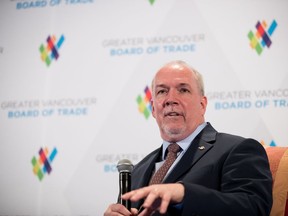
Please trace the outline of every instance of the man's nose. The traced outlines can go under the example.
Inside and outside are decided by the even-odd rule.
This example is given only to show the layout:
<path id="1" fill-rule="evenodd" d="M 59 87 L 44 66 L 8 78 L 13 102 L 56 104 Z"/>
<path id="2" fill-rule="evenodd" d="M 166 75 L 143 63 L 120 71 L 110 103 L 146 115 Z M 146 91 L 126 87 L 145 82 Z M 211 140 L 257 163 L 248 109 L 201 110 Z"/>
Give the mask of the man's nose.
<path id="1" fill-rule="evenodd" d="M 167 94 L 167 98 L 165 102 L 165 106 L 169 106 L 178 104 L 177 95 L 175 91 L 169 91 L 168 96 Z"/>
<path id="2" fill-rule="evenodd" d="M 171 100 L 167 100 L 165 104 L 165 106 L 170 106 L 179 104 L 175 101 Z"/>

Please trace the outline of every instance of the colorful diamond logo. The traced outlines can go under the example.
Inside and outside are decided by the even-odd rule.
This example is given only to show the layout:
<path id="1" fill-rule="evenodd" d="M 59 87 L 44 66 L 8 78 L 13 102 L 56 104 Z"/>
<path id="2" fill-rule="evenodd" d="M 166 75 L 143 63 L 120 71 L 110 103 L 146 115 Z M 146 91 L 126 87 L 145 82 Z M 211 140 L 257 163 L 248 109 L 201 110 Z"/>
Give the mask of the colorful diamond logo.
<path id="1" fill-rule="evenodd" d="M 46 45 L 42 44 L 40 45 L 39 50 L 41 54 L 41 58 L 43 62 L 45 62 L 47 66 L 51 66 L 50 65 L 53 60 L 57 60 L 59 57 L 59 50 L 61 47 L 65 39 L 63 35 L 62 34 L 59 40 L 57 40 L 56 36 L 52 35 L 53 36 L 48 36 L 46 40 L 47 44 Z"/>
<path id="2" fill-rule="evenodd" d="M 51 164 L 57 154 L 57 150 L 55 147 L 50 154 L 48 148 L 40 148 L 39 153 L 39 157 L 37 158 L 34 156 L 31 161 L 31 162 L 33 166 L 33 173 L 37 176 L 40 181 L 43 179 L 45 174 L 50 174 L 52 170 L 52 168 Z"/>
<path id="3" fill-rule="evenodd" d="M 267 47 L 270 48 L 271 44 L 272 44 L 271 37 L 277 27 L 278 24 L 277 23 L 274 19 L 273 21 L 268 28 L 266 21 L 262 21 L 262 23 L 261 23 L 258 21 L 255 27 L 256 27 L 256 31 L 254 34 L 251 30 L 250 32 L 249 30 L 248 37 L 250 41 L 250 47 L 251 45 L 252 49 L 255 49 L 258 55 L 262 55 L 261 54 L 266 46 Z"/>

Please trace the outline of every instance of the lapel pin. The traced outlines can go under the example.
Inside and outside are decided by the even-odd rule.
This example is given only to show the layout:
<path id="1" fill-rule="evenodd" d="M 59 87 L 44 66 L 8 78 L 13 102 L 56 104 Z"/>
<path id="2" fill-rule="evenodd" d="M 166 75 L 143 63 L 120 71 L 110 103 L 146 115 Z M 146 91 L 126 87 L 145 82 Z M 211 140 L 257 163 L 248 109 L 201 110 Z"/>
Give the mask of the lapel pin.
<path id="1" fill-rule="evenodd" d="M 205 146 L 199 146 L 198 149 L 200 150 L 204 150 L 205 148 Z"/>

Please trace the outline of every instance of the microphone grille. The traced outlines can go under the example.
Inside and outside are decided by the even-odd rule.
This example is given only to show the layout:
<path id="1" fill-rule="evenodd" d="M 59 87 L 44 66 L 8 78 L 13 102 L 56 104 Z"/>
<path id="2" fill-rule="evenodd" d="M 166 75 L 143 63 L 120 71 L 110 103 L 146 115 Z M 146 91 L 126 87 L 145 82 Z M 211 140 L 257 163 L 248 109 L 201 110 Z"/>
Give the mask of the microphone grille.
<path id="1" fill-rule="evenodd" d="M 131 161 L 127 159 L 123 159 L 119 161 L 117 165 L 118 172 L 127 172 L 131 173 L 131 171 L 132 171 L 134 167 Z"/>

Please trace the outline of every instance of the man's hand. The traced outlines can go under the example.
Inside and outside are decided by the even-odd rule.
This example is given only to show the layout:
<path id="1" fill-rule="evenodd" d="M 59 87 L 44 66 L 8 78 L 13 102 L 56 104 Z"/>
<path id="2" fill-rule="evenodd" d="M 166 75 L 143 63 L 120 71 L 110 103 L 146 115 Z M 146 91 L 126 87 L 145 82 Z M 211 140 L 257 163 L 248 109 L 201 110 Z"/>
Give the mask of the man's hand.
<path id="1" fill-rule="evenodd" d="M 162 214 L 166 213 L 168 206 L 170 203 L 174 204 L 182 202 L 184 195 L 184 187 L 182 184 L 178 183 L 174 183 L 172 184 L 157 184 L 145 187 L 135 190 L 129 192 L 123 195 L 122 194 L 122 199 L 128 200 L 129 199 L 133 202 L 141 199 L 145 199 L 145 200 L 142 206 L 144 209 L 143 211 L 139 212 L 139 216 L 142 216 L 151 215 L 153 212 L 158 211 Z"/>
<path id="2" fill-rule="evenodd" d="M 134 208 L 131 209 L 131 212 L 124 206 L 121 204 L 111 204 L 107 209 L 104 214 L 104 216 L 136 216 L 138 214 L 138 210 Z"/>

